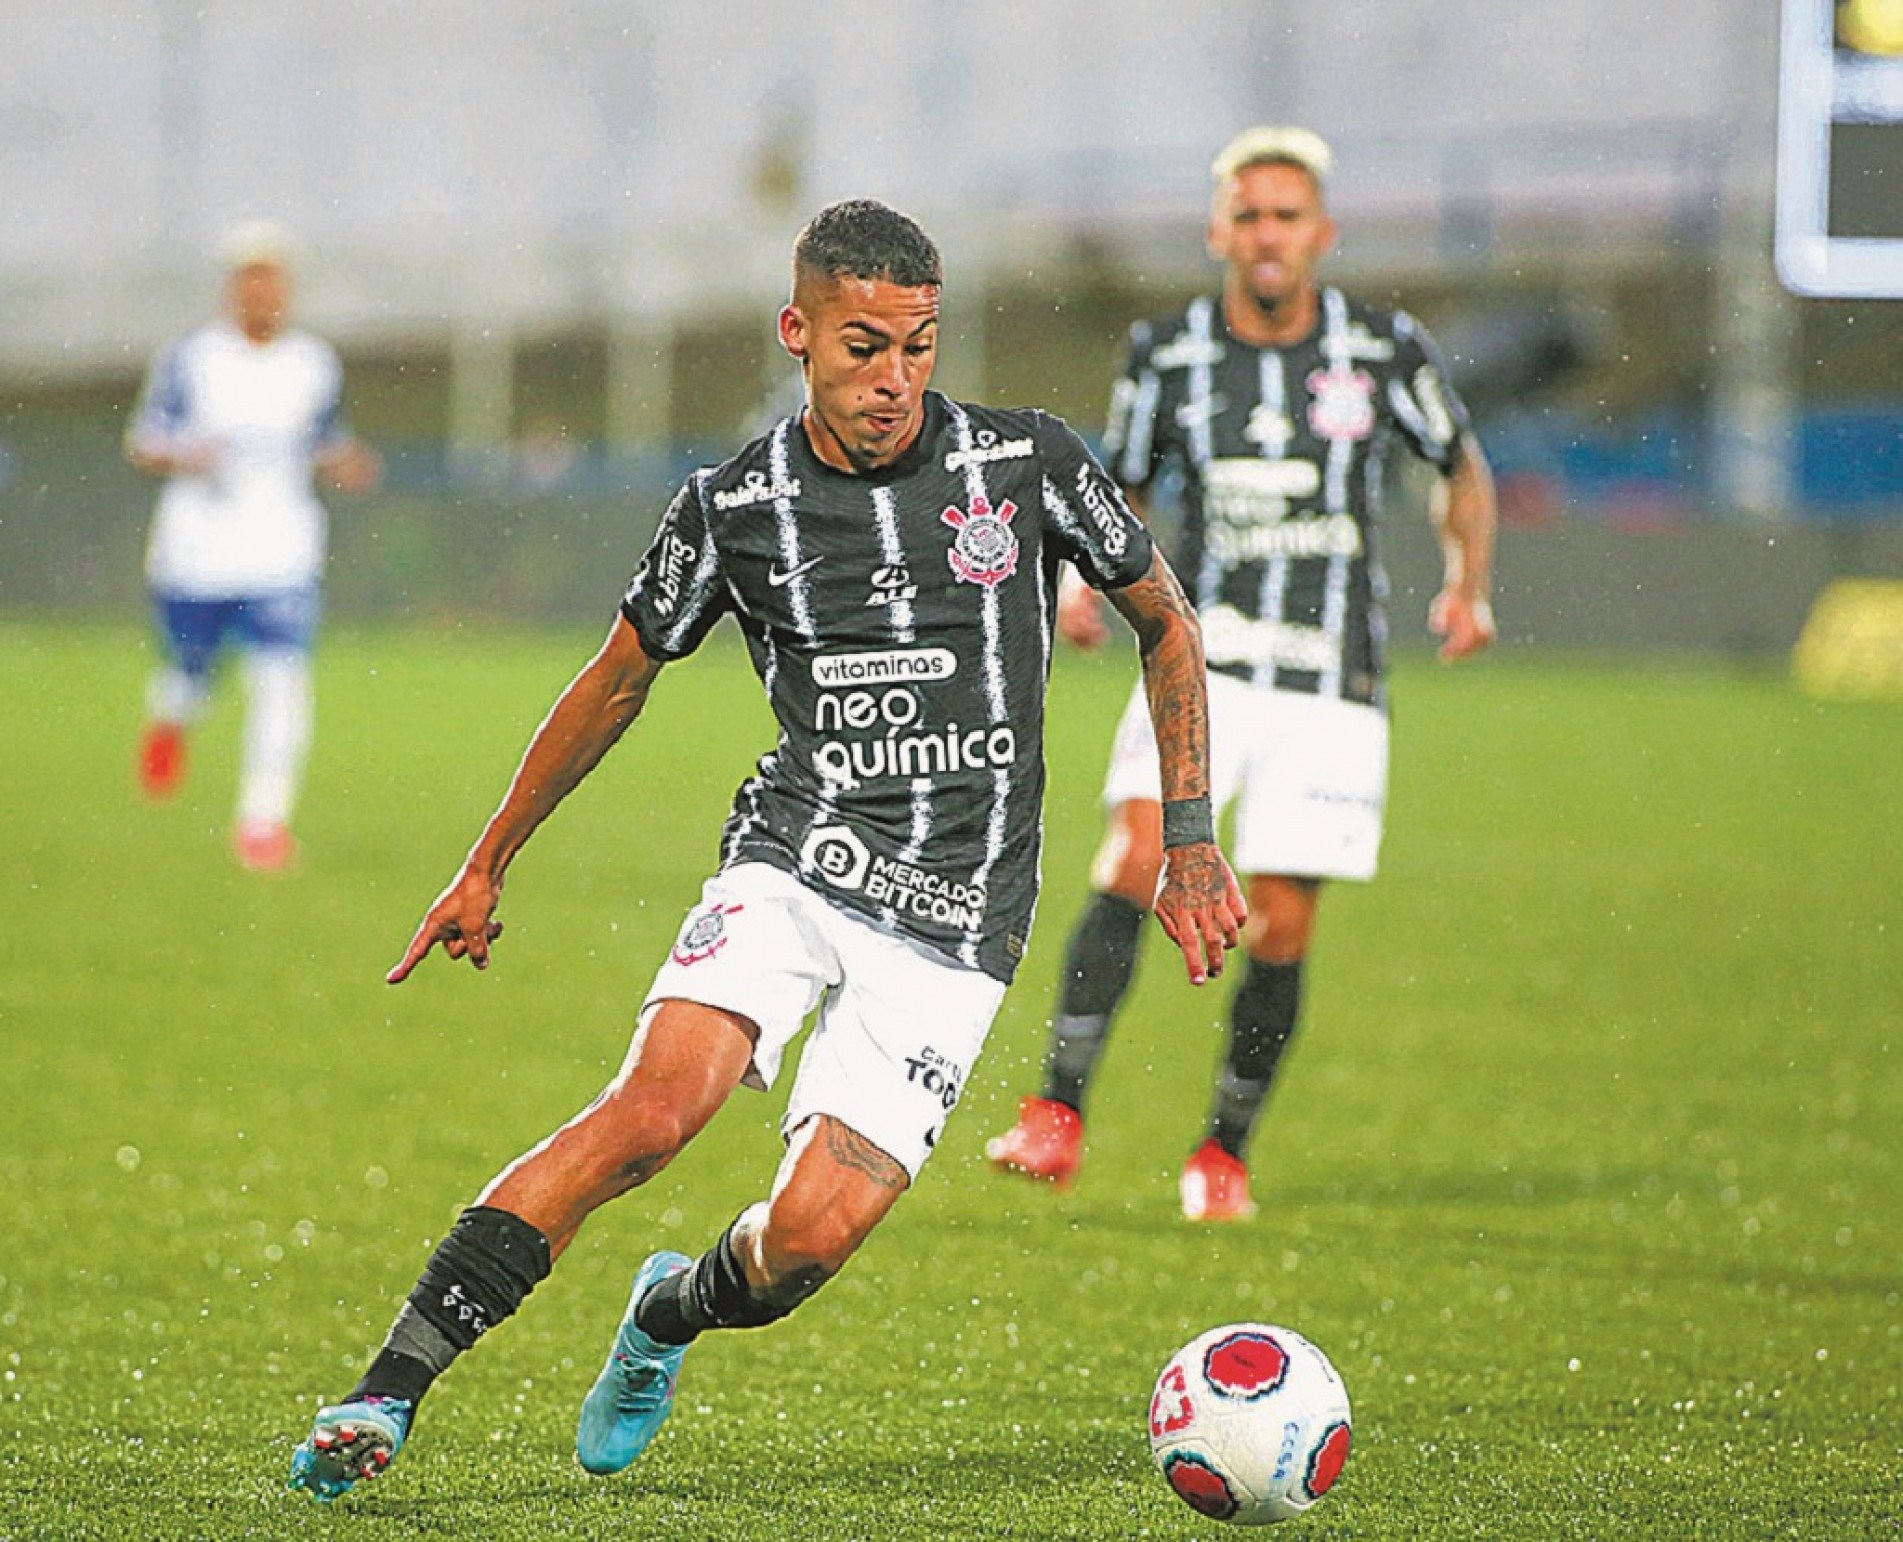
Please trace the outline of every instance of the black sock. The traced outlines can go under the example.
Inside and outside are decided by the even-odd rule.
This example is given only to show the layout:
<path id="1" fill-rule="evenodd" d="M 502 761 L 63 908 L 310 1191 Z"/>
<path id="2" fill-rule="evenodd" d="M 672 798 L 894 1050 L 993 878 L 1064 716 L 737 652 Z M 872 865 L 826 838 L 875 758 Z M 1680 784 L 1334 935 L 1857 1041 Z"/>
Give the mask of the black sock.
<path id="1" fill-rule="evenodd" d="M 483 1205 L 467 1208 L 432 1255 L 383 1346 L 349 1397 L 388 1396 L 418 1402 L 436 1378 L 484 1333 L 514 1313 L 531 1290 L 550 1272 L 550 1250 L 546 1237 L 533 1226 L 510 1213 Z"/>
<path id="2" fill-rule="evenodd" d="M 1079 1109 L 1107 1037 L 1111 1019 L 1132 981 L 1142 939 L 1145 910 L 1116 895 L 1099 892 L 1088 902 L 1070 937 L 1060 983 L 1058 1010 L 1053 1027 L 1044 1096 Z"/>
<path id="3" fill-rule="evenodd" d="M 1208 1136 L 1231 1155 L 1241 1160 L 1254 1125 L 1271 1086 L 1280 1059 L 1296 1028 L 1301 1001 L 1302 961 L 1276 964 L 1250 959 L 1232 1005 L 1229 1048 L 1212 1107 Z"/>
<path id="4" fill-rule="evenodd" d="M 658 1344 L 685 1345 L 706 1329 L 762 1326 L 781 1319 L 818 1290 L 830 1275 L 818 1265 L 798 1272 L 785 1281 L 761 1291 L 749 1283 L 733 1241 L 740 1219 L 735 1220 L 708 1251 L 688 1268 L 655 1284 L 636 1305 L 636 1326 Z"/>

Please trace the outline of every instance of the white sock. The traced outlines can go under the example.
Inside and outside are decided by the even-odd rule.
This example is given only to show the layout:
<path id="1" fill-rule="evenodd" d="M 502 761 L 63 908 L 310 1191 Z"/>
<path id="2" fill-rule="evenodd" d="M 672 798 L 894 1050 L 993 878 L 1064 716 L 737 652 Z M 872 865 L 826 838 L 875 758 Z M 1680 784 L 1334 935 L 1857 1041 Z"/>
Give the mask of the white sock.
<path id="1" fill-rule="evenodd" d="M 300 652 L 278 649 L 248 652 L 243 663 L 247 701 L 240 771 L 238 819 L 240 826 L 288 826 L 299 789 L 313 722 L 311 673 L 307 656 Z"/>
<path id="2" fill-rule="evenodd" d="M 207 684 L 170 664 L 158 666 L 149 679 L 146 696 L 147 717 L 154 723 L 186 728 L 195 725 L 203 713 L 208 697 Z"/>

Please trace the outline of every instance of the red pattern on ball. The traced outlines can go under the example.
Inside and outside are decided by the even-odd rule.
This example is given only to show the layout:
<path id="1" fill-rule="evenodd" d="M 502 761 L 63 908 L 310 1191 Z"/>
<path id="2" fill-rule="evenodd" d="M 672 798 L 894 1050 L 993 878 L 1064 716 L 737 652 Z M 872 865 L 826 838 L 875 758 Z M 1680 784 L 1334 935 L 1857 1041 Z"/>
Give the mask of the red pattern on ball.
<path id="1" fill-rule="evenodd" d="M 1306 1492 L 1313 1498 L 1320 1498 L 1336 1481 L 1348 1457 L 1351 1441 L 1351 1432 L 1348 1423 L 1339 1422 L 1331 1427 L 1312 1455 L 1305 1481 Z"/>
<path id="2" fill-rule="evenodd" d="M 1165 1475 L 1177 1494 L 1198 1512 L 1219 1520 L 1227 1520 L 1241 1507 L 1226 1479 L 1197 1455 L 1177 1452 L 1166 1459 Z"/>
<path id="3" fill-rule="evenodd" d="M 1213 1389 L 1226 1396 L 1250 1399 L 1265 1396 L 1281 1385 L 1288 1372 L 1289 1359 L 1281 1345 L 1271 1336 L 1257 1331 L 1243 1331 L 1225 1338 L 1210 1347 L 1205 1356 L 1204 1375 Z"/>

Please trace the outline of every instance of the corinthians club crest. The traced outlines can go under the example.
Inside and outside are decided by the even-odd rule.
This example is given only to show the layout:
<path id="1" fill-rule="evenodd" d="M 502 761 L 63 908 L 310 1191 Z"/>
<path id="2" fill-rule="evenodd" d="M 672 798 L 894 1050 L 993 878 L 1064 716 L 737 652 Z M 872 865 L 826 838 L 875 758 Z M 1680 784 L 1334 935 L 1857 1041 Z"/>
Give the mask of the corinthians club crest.
<path id="1" fill-rule="evenodd" d="M 953 546 L 947 554 L 952 571 L 958 580 L 992 588 L 1014 573 L 1019 555 L 1019 540 L 1008 524 L 1018 510 L 1008 498 L 994 511 L 987 498 L 981 493 L 972 495 L 969 512 L 952 505 L 943 510 L 942 521 L 958 532 Z"/>
<path id="2" fill-rule="evenodd" d="M 1375 426 L 1374 394 L 1376 382 L 1367 371 L 1336 361 L 1326 370 L 1317 370 L 1308 375 L 1306 383 L 1311 399 L 1308 411 L 1309 426 L 1317 436 L 1330 441 L 1353 441 L 1368 438 Z"/>
<path id="3" fill-rule="evenodd" d="M 727 939 L 726 916 L 739 913 L 745 906 L 738 904 L 715 903 L 690 918 L 673 949 L 673 961 L 685 967 L 711 957 L 723 947 Z"/>

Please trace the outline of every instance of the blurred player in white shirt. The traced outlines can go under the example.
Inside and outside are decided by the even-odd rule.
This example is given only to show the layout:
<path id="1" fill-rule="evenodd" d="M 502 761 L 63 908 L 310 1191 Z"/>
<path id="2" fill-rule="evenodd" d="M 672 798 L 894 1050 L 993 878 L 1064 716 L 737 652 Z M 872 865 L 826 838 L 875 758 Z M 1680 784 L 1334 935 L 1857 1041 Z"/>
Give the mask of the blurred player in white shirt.
<path id="1" fill-rule="evenodd" d="M 312 707 L 309 655 L 320 608 L 327 519 L 312 482 L 352 493 L 372 490 L 381 476 L 378 457 L 351 437 L 341 414 L 342 366 L 330 345 L 288 325 L 292 294 L 289 241 L 277 226 L 251 222 L 234 229 L 219 249 L 226 274 L 223 315 L 170 345 L 155 358 L 126 440 L 126 457 L 137 470 L 164 479 L 147 551 L 146 575 L 166 656 L 150 682 L 140 765 L 141 786 L 155 799 L 171 795 L 184 775 L 186 733 L 204 711 L 216 665 L 228 646 L 242 652 L 247 702 L 235 835 L 238 859 L 252 870 L 281 870 L 296 854 L 289 828 L 310 736 Z"/>

